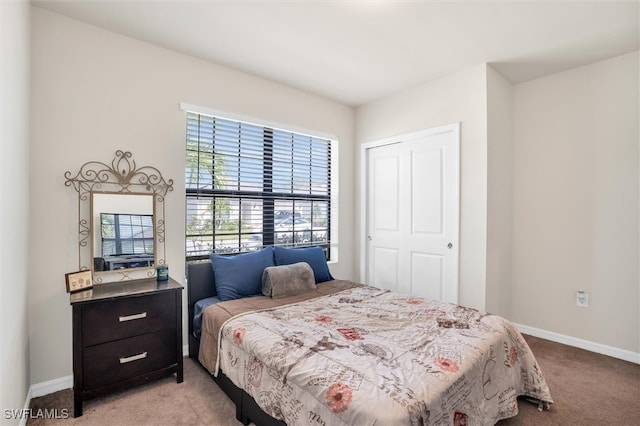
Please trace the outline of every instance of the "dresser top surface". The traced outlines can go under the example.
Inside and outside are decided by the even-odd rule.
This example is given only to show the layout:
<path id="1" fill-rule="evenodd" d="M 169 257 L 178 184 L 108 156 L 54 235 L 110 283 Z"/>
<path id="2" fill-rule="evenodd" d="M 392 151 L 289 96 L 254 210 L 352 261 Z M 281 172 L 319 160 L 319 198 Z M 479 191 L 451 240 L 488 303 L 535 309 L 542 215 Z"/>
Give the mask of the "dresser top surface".
<path id="1" fill-rule="evenodd" d="M 171 277 L 167 280 L 159 281 L 154 278 L 110 283 L 96 285 L 90 289 L 73 293 L 70 294 L 70 304 L 83 303 L 128 296 L 162 291 L 177 290 L 182 290 L 184 287 Z"/>

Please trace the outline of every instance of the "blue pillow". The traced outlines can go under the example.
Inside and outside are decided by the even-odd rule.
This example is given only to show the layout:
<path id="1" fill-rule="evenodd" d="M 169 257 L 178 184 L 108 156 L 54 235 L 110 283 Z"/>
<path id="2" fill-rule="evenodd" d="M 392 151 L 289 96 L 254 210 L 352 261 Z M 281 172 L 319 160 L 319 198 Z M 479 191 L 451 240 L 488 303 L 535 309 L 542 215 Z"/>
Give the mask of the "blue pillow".
<path id="1" fill-rule="evenodd" d="M 222 301 L 257 295 L 262 293 L 262 276 L 265 268 L 271 266 L 275 266 L 273 251 L 272 247 L 268 247 L 256 252 L 242 254 L 231 256 L 224 256 L 211 253 L 211 263 L 213 271 L 215 285 L 218 296 Z"/>
<path id="2" fill-rule="evenodd" d="M 275 262 L 276 266 L 293 264 L 300 262 L 305 262 L 309 264 L 314 272 L 315 282 L 318 283 L 333 280 L 325 256 L 324 250 L 320 247 L 293 249 L 275 246 L 274 251 Z"/>

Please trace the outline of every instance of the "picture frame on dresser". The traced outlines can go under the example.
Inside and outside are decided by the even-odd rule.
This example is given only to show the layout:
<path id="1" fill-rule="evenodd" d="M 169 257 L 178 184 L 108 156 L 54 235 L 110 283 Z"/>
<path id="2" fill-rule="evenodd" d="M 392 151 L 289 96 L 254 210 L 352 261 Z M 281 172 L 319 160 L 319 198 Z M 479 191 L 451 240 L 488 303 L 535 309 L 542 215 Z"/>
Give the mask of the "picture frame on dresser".
<path id="1" fill-rule="evenodd" d="M 93 285 L 92 274 L 90 270 L 79 271 L 65 274 L 66 287 L 67 293 L 73 293 L 90 289 L 94 286 Z"/>

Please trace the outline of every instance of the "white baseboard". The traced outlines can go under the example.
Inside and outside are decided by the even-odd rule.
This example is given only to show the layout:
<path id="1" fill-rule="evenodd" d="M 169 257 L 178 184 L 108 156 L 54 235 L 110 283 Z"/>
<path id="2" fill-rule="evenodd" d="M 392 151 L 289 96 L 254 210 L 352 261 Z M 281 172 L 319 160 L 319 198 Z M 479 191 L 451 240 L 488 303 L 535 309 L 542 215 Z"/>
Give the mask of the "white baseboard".
<path id="1" fill-rule="evenodd" d="M 73 387 L 73 377 L 74 376 L 70 375 L 44 382 L 31 385 L 29 392 L 31 397 L 34 398 L 46 395 L 62 390 L 69 389 Z"/>
<path id="2" fill-rule="evenodd" d="M 527 334 L 533 336 L 579 348 L 635 363 L 640 365 L 640 353 L 622 349 L 582 339 L 532 327 L 514 323 L 521 333 Z"/>
<path id="3" fill-rule="evenodd" d="M 30 402 L 32 398 L 43 396 L 62 390 L 73 388 L 73 376 L 70 375 L 48 381 L 34 384 L 29 387 L 24 406 L 23 413 L 29 413 Z M 19 426 L 26 426 L 29 415 L 22 415 L 20 421 Z"/>
<path id="4" fill-rule="evenodd" d="M 32 398 L 32 387 L 29 387 L 25 403 L 23 410 L 23 413 L 27 413 L 30 406 L 30 402 Z M 28 418 L 27 416 L 21 416 L 19 424 L 19 426 L 26 426 Z"/>

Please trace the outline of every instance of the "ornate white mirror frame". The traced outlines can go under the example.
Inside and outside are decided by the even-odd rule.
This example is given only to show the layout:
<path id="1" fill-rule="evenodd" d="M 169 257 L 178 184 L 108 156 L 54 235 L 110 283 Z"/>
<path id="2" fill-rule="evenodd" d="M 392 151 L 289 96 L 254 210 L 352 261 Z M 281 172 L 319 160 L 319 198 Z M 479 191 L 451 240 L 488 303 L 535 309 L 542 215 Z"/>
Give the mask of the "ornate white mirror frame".
<path id="1" fill-rule="evenodd" d="M 155 277 L 156 273 L 156 266 L 166 264 L 165 255 L 165 209 L 164 200 L 167 193 L 173 190 L 173 179 L 165 180 L 157 168 L 150 166 L 143 166 L 138 169 L 130 151 L 117 150 L 115 156 L 110 165 L 95 161 L 86 162 L 74 176 L 70 171 L 65 172 L 65 185 L 73 187 L 78 193 L 78 207 L 79 229 L 78 235 L 79 251 L 79 264 L 80 270 L 93 270 L 93 283 L 98 284 L 109 282 Z M 100 193 L 131 195 L 153 195 L 154 261 L 154 267 L 120 269 L 98 273 L 94 271 L 93 236 L 92 204 L 93 194 Z"/>

